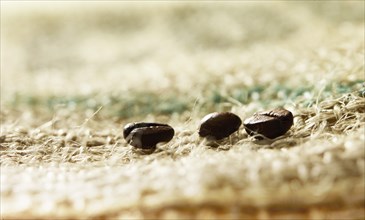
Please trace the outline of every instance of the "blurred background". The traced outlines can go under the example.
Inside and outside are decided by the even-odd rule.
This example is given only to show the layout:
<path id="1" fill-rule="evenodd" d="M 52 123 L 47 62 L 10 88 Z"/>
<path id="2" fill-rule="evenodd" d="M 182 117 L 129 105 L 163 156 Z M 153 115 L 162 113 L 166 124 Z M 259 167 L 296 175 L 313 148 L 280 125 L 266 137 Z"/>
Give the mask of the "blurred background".
<path id="1" fill-rule="evenodd" d="M 364 1 L 333 1 L 259 2 L 255 1 L 235 2 L 104 2 L 37 1 L 21 2 L 1 1 L 1 79 L 2 105 L 19 107 L 23 103 L 53 107 L 60 103 L 67 106 L 81 104 L 96 108 L 100 105 L 112 105 L 122 99 L 124 104 L 119 104 L 117 114 L 122 117 L 133 116 L 135 111 L 126 114 L 127 109 L 139 102 L 150 107 L 139 113 L 154 111 L 160 113 L 183 112 L 197 99 L 208 99 L 208 102 L 219 103 L 227 95 L 244 104 L 264 92 L 266 88 L 275 92 L 275 99 L 281 91 L 287 99 L 295 89 L 309 90 L 303 86 L 314 85 L 327 76 L 342 82 L 355 82 L 362 79 L 364 52 Z M 149 101 L 156 99 L 169 104 L 151 108 Z"/>

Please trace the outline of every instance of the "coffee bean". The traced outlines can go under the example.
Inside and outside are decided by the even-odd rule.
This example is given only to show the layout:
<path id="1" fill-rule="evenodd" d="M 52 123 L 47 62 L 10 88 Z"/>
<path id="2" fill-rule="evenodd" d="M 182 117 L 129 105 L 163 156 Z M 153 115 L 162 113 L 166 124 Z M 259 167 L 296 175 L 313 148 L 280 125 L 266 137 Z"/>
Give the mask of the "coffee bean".
<path id="1" fill-rule="evenodd" d="M 280 136 L 285 134 L 290 128 L 293 124 L 293 114 L 289 111 L 283 108 L 278 108 L 270 111 L 256 113 L 251 117 L 244 121 L 244 125 L 246 132 L 250 135 L 255 135 L 259 134 L 264 136 L 270 139 L 273 139 Z M 257 139 L 263 139 L 259 137 L 258 135 Z"/>
<path id="2" fill-rule="evenodd" d="M 224 138 L 227 137 L 233 133 L 237 131 L 242 123 L 241 119 L 236 115 L 232 113 L 228 112 L 222 112 L 220 113 L 217 112 L 206 115 L 202 120 L 201 123 L 199 130 L 199 134 L 201 137 L 205 137 L 210 140 L 219 140 Z"/>
<path id="3" fill-rule="evenodd" d="M 173 138 L 174 134 L 174 129 L 170 126 L 166 124 L 156 123 L 150 123 L 140 122 L 138 123 L 131 123 L 127 124 L 124 128 L 123 135 L 126 141 L 131 145 L 137 148 L 147 149 L 151 149 L 156 148 L 156 145 L 161 142 L 169 142 Z"/>

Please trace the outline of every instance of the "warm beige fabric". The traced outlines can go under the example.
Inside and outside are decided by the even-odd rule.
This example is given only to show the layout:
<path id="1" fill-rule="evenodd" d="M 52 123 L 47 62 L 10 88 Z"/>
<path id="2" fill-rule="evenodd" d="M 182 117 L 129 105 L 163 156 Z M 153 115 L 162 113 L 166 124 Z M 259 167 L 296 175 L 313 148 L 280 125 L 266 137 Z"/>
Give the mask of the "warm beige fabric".
<path id="1" fill-rule="evenodd" d="M 103 4 L 45 3 L 20 7 L 21 3 L 2 3 L 1 45 L 2 49 L 1 96 L 1 218 L 81 219 L 86 217 L 111 219 L 152 218 L 216 218 L 257 219 L 288 218 L 328 219 L 364 218 L 365 137 L 364 58 L 364 2 L 291 3 L 287 2 L 243 3 L 149 3 L 131 4 L 123 3 Z M 235 134 L 213 147 L 198 137 L 197 130 L 201 118 L 211 111 L 228 110 L 237 114 L 243 119 L 260 110 L 273 108 L 280 104 L 292 111 L 295 117 L 294 125 L 287 134 L 272 142 L 256 142 L 241 129 Z M 133 97 L 140 91 L 163 97 L 172 96 L 180 100 L 191 100 L 193 104 L 186 111 L 164 115 L 141 113 L 130 118 L 112 116 L 110 95 L 121 94 Z M 158 150 L 152 154 L 141 154 L 127 145 L 122 136 L 122 125 L 133 120 L 166 122 L 175 128 L 176 135 L 171 142 L 158 146 Z M 102 100 L 102 107 L 84 109 L 74 104 L 41 107 L 20 97 L 37 97 L 42 101 L 50 96 L 69 97 L 76 95 L 91 97 L 85 105 L 93 105 L 93 98 Z M 264 91 L 254 93 L 249 103 L 243 103 L 231 96 L 233 89 L 250 88 L 265 84 Z M 286 97 L 284 93 L 266 92 L 282 85 L 293 88 L 314 87 L 294 97 Z M 210 106 L 207 93 L 215 88 L 228 101 Z M 349 91 L 337 92 L 338 85 L 353 82 Z M 131 105 L 136 113 L 143 106 Z"/>

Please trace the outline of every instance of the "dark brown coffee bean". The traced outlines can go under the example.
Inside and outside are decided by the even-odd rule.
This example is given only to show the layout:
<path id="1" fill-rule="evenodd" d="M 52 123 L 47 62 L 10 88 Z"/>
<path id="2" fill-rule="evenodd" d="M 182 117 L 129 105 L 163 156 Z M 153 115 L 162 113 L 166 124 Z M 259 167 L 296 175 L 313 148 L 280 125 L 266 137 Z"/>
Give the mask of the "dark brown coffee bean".
<path id="1" fill-rule="evenodd" d="M 161 142 L 169 142 L 173 138 L 174 134 L 174 129 L 170 126 L 166 124 L 156 123 L 150 123 L 141 122 L 137 123 L 131 123 L 127 124 L 124 128 L 123 134 L 126 141 L 131 145 L 137 148 L 148 149 L 156 148 L 156 145 Z"/>
<path id="2" fill-rule="evenodd" d="M 293 114 L 289 111 L 283 108 L 278 108 L 273 110 L 264 112 L 256 113 L 251 117 L 244 121 L 244 125 L 246 132 L 250 135 L 255 135 L 259 134 L 264 136 L 270 139 L 273 139 L 280 136 L 285 134 L 289 130 L 293 124 Z M 258 136 L 257 139 L 263 139 Z"/>
<path id="3" fill-rule="evenodd" d="M 241 119 L 236 115 L 232 113 L 228 112 L 222 112 L 220 113 L 216 112 L 207 115 L 202 119 L 201 124 L 199 130 L 199 135 L 202 137 L 206 137 L 207 139 L 214 140 L 219 140 L 224 138 L 227 137 L 233 133 L 237 131 L 242 123 Z"/>

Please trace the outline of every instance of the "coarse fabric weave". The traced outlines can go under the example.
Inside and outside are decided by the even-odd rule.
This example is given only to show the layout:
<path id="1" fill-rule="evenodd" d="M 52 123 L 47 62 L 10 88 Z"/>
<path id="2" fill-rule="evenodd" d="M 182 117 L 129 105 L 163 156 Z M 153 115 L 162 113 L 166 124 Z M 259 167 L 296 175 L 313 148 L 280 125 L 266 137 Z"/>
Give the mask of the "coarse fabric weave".
<path id="1" fill-rule="evenodd" d="M 0 136 L 1 166 L 1 219 L 316 219 L 365 219 L 365 164 L 364 1 L 328 2 L 299 2 L 88 2 L 1 2 L 1 132 Z M 207 114 L 218 111 L 229 111 L 238 115 L 243 121 L 258 111 L 269 110 L 280 106 L 290 110 L 294 116 L 294 125 L 285 135 L 273 140 L 256 140 L 248 135 L 242 127 L 228 138 L 212 143 L 198 136 L 199 121 Z M 170 124 L 175 130 L 175 136 L 169 143 L 159 144 L 155 153 L 145 153 L 134 149 L 123 139 L 123 125 L 136 121 L 158 122 Z"/>

